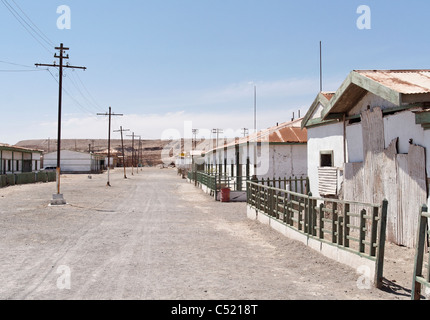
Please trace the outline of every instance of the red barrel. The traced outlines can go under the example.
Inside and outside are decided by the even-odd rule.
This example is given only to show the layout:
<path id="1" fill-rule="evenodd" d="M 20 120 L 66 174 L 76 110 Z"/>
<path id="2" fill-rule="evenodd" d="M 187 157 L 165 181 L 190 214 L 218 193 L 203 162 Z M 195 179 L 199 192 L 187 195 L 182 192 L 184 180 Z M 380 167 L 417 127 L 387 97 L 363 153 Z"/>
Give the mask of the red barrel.
<path id="1" fill-rule="evenodd" d="M 221 191 L 221 202 L 229 202 L 230 200 L 230 189 L 228 188 L 222 188 Z"/>

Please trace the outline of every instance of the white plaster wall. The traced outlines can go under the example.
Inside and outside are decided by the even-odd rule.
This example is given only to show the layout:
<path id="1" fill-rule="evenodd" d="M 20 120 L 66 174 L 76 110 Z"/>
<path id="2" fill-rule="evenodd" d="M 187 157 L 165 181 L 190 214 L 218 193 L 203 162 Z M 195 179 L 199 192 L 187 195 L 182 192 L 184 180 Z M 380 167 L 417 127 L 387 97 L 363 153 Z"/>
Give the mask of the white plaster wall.
<path id="1" fill-rule="evenodd" d="M 426 167 L 427 173 L 430 173 L 430 130 L 425 130 L 419 125 L 415 124 L 415 114 L 410 111 L 405 111 L 393 115 L 385 116 L 384 119 L 384 125 L 385 147 L 388 147 L 392 140 L 398 137 L 399 138 L 398 145 L 398 152 L 406 154 L 409 150 L 409 140 L 413 138 L 413 143 L 426 148 Z"/>
<path id="2" fill-rule="evenodd" d="M 350 125 L 346 127 L 346 134 L 347 156 L 347 162 L 360 162 L 364 161 L 363 146 L 362 127 L 361 123 L 355 123 L 357 124 Z"/>
<path id="3" fill-rule="evenodd" d="M 307 176 L 307 145 L 271 145 L 270 148 L 269 169 L 267 173 L 262 175 L 265 178 L 279 178 L 299 176 Z M 259 177 L 263 173 L 258 172 Z"/>
<path id="4" fill-rule="evenodd" d="M 307 149 L 308 169 L 308 174 L 310 182 L 311 191 L 314 196 L 320 196 L 318 190 L 318 169 L 320 165 L 320 151 L 333 150 L 334 162 L 334 166 L 337 167 L 342 168 L 344 159 L 343 152 L 343 123 L 337 123 L 328 125 L 313 127 L 307 129 L 308 137 Z M 342 181 L 342 179 L 339 179 L 339 187 Z"/>

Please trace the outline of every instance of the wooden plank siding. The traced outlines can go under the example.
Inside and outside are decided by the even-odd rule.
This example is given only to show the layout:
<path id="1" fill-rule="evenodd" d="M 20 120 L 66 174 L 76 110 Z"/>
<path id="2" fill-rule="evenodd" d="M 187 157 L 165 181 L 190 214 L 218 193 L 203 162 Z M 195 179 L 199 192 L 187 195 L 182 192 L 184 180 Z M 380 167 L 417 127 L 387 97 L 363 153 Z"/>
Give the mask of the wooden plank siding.
<path id="1" fill-rule="evenodd" d="M 387 221 L 387 240 L 391 242 L 409 247 L 414 247 L 417 230 L 418 213 L 421 205 L 427 201 L 427 182 L 425 163 L 425 148 L 412 144 L 410 144 L 408 154 L 399 154 L 397 149 L 398 139 L 394 139 L 385 150 L 384 143 L 384 137 L 383 116 L 378 107 L 373 111 L 367 110 L 362 113 L 364 163 L 349 163 L 345 164 L 343 192 L 343 199 L 364 202 L 379 203 L 386 197 L 389 203 Z M 352 208 L 356 210 L 360 208 Z"/>

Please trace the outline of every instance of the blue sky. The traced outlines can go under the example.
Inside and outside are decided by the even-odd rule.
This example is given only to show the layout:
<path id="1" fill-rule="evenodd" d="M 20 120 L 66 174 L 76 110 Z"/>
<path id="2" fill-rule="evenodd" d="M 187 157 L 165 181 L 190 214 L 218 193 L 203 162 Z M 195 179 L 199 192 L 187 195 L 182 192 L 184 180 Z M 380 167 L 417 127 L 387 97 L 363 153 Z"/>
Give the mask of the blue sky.
<path id="1" fill-rule="evenodd" d="M 373 1 L 333 0 L 329 1 L 245 0 L 98 1 L 64 0 L 60 1 L 0 0 L 0 105 L 1 111 L 0 142 L 14 144 L 21 140 L 57 138 L 58 73 L 56 69 L 34 71 L 34 63 L 53 63 L 54 47 L 62 43 L 69 48 L 70 64 L 87 67 L 87 71 L 67 70 L 64 80 L 63 119 L 63 138 L 105 138 L 107 134 L 107 118 L 95 115 L 111 108 L 124 117 L 114 117 L 113 130 L 123 126 L 148 139 L 157 139 L 175 130 L 184 137 L 184 121 L 192 121 L 192 126 L 206 132 L 213 128 L 234 129 L 253 128 L 254 85 L 257 86 L 257 123 L 259 129 L 290 120 L 293 113 L 304 115 L 319 90 L 319 41 L 323 42 L 323 90 L 336 90 L 352 69 L 381 69 L 430 68 L 430 46 L 427 40 L 430 26 L 427 14 L 430 10 L 430 2 L 419 0 Z M 365 4 L 371 8 L 371 30 L 357 29 L 357 7 Z M 62 4 L 71 8 L 71 29 L 57 29 L 57 8 Z M 34 28 L 27 32 L 7 8 L 7 3 Z M 28 72 L 5 72 L 5 70 L 24 70 Z M 38 37 L 43 33 L 47 41 Z"/>

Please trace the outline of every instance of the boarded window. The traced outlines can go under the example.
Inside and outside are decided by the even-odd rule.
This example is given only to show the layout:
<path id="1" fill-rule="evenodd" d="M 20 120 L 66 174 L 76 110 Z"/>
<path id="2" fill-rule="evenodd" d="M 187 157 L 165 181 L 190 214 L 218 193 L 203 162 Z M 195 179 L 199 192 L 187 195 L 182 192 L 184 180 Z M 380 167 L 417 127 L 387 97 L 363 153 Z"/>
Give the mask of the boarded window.
<path id="1" fill-rule="evenodd" d="M 319 194 L 323 196 L 332 195 L 337 195 L 338 175 L 338 169 L 333 167 L 321 167 L 318 169 L 319 179 Z"/>

